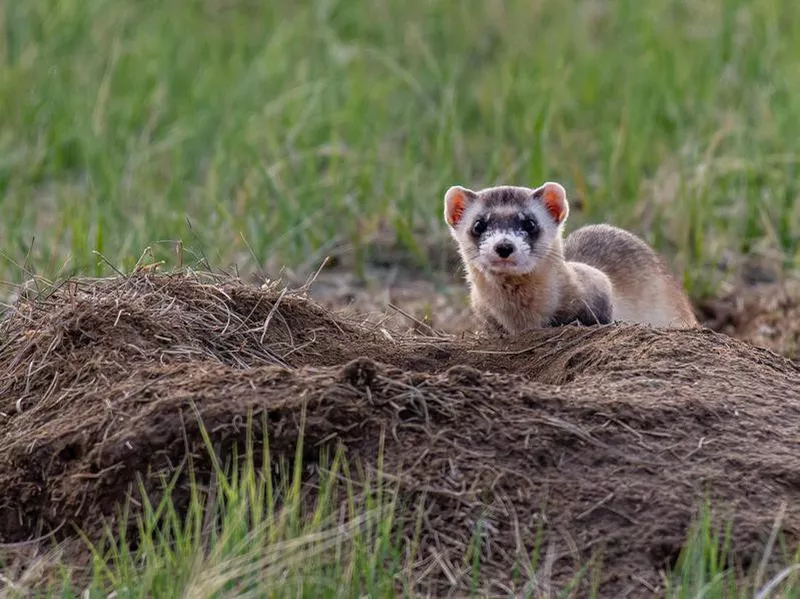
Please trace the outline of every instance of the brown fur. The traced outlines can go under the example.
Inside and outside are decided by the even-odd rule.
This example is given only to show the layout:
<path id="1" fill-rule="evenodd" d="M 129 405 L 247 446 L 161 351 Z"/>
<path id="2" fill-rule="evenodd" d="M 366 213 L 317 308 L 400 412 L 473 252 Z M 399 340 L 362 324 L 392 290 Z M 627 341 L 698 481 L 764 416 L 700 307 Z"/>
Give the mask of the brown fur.
<path id="1" fill-rule="evenodd" d="M 698 325 L 692 306 L 684 290 L 655 251 L 645 242 L 628 231 L 604 224 L 584 226 L 567 237 L 564 246 L 565 259 L 586 264 L 600 270 L 608 276 L 614 289 L 614 315 L 616 320 L 648 323 L 657 326 L 680 327 L 694 327 Z"/>
<path id="2" fill-rule="evenodd" d="M 524 275 L 488 276 L 467 263 L 468 278 L 471 284 L 471 301 L 473 310 L 491 332 L 504 332 L 517 333 L 528 329 L 565 324 L 577 321 L 583 324 L 605 324 L 611 321 L 612 299 L 612 287 L 608 278 L 593 268 L 583 264 L 565 262 L 559 238 L 535 271 Z"/>

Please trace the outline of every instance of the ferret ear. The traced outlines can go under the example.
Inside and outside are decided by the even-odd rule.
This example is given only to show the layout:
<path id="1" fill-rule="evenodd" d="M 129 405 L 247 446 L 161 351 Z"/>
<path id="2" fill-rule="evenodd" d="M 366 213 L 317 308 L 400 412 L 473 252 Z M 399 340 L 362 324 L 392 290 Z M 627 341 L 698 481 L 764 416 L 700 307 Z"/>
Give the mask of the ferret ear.
<path id="1" fill-rule="evenodd" d="M 450 227 L 455 228 L 462 218 L 465 211 L 470 204 L 477 198 L 477 194 L 473 191 L 460 186 L 452 186 L 447 190 L 444 200 L 444 216 L 445 220 Z"/>
<path id="2" fill-rule="evenodd" d="M 563 224 L 567 219 L 569 212 L 569 206 L 564 187 L 556 182 L 547 182 L 533 191 L 533 198 L 541 201 L 557 225 Z"/>

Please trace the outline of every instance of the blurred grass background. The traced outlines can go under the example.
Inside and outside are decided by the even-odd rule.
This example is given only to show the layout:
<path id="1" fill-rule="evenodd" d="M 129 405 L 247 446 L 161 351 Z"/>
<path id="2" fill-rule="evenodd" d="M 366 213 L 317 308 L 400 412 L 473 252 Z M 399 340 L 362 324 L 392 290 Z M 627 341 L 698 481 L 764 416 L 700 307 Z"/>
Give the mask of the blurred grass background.
<path id="1" fill-rule="evenodd" d="M 800 4 L 787 0 L 506 0 L 467 0 L 460 3 L 429 0 L 321 0 L 309 2 L 238 0 L 119 1 L 109 0 L 4 0 L 0 12 L 0 281 L 22 281 L 33 270 L 49 277 L 108 271 L 93 249 L 121 268 L 130 268 L 146 246 L 153 246 L 157 258 L 175 261 L 174 241 L 215 264 L 237 264 L 240 271 L 281 264 L 313 270 L 333 247 L 346 247 L 361 261 L 369 254 L 362 248 L 388 228 L 423 268 L 431 256 L 423 247 L 449 244 L 441 217 L 442 193 L 453 183 L 477 187 L 500 183 L 535 185 L 547 179 L 562 181 L 576 205 L 569 227 L 600 219 L 633 229 L 663 252 L 694 294 L 707 290 L 716 261 L 724 255 L 768 250 L 786 265 L 797 265 L 800 252 L 800 209 L 795 179 L 800 126 L 800 18 Z"/>

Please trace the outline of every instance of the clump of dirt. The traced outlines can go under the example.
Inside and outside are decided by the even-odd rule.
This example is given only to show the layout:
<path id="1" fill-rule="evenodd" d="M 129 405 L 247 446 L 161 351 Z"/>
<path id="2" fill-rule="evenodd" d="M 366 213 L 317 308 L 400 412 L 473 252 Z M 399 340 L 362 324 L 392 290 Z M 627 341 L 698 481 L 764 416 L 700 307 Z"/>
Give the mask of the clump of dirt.
<path id="1" fill-rule="evenodd" d="M 800 359 L 800 280 L 788 278 L 781 281 L 761 282 L 746 286 L 739 286 L 715 298 L 702 302 L 699 306 L 700 316 L 704 318 L 708 326 L 726 334 L 743 339 L 755 345 L 768 348 L 792 359 Z"/>
<path id="2" fill-rule="evenodd" d="M 257 440 L 266 421 L 273 458 L 293 457 L 304 404 L 306 448 L 343 443 L 349 458 L 374 465 L 385 430 L 384 470 L 396 480 L 404 503 L 424 498 L 426 508 L 421 540 L 424 556 L 435 550 L 442 559 L 416 573 L 420 588 L 442 589 L 471 583 L 470 574 L 449 567 L 470 543 L 477 521 L 482 520 L 482 586 L 495 594 L 510 586 L 513 564 L 533 548 L 540 527 L 554 583 L 565 583 L 595 554 L 602 555 L 601 595 L 652 595 L 662 581 L 660 571 L 674 563 L 701 500 L 708 496 L 720 515 L 734 518 L 734 559 L 743 566 L 759 559 L 779 506 L 787 502 L 783 533 L 792 544 L 800 537 L 800 470 L 796 426 L 800 413 L 800 366 L 771 352 L 709 330 L 658 330 L 640 326 L 567 327 L 537 331 L 513 340 L 492 340 L 469 336 L 405 336 L 343 318 L 300 295 L 272 286 L 261 290 L 232 279 L 197 275 L 140 273 L 124 278 L 69 281 L 43 297 L 22 299 L 0 327 L 0 542 L 22 541 L 54 529 L 57 539 L 71 534 L 73 523 L 91 535 L 116 517 L 115 502 L 123 502 L 138 474 L 168 471 L 189 455 L 205 454 L 197 415 L 221 449 L 244 441 L 243 423 L 252 410 Z M 149 492 L 158 493 L 157 476 L 145 477 Z"/>

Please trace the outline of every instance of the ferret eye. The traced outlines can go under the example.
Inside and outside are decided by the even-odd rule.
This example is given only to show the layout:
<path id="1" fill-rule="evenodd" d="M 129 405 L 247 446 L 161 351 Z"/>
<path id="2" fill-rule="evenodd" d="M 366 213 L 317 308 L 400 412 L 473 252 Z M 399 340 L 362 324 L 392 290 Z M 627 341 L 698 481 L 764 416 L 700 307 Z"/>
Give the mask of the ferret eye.
<path id="1" fill-rule="evenodd" d="M 472 227 L 472 233 L 476 236 L 480 236 L 485 232 L 487 228 L 487 224 L 485 220 L 481 218 L 482 219 L 477 219 L 474 223 Z"/>
<path id="2" fill-rule="evenodd" d="M 527 233 L 531 234 L 535 233 L 538 229 L 538 223 L 532 218 L 528 217 L 523 220 L 522 225 L 523 230 Z"/>

